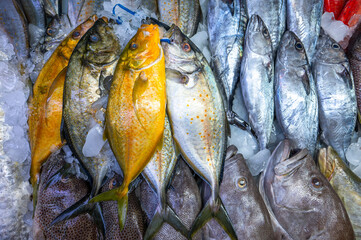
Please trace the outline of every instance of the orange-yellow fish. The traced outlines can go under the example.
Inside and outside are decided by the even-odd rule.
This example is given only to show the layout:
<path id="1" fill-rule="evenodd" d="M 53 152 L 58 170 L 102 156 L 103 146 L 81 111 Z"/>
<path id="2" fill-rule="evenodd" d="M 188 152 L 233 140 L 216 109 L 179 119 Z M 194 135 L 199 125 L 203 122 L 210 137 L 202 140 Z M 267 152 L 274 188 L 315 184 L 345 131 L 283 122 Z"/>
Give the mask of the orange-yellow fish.
<path id="1" fill-rule="evenodd" d="M 155 150 L 163 135 L 165 118 L 165 104 L 166 100 L 165 83 L 165 65 L 163 51 L 160 45 L 159 29 L 157 25 L 149 25 L 143 24 L 138 30 L 136 34 L 130 41 L 122 53 L 114 74 L 113 81 L 109 96 L 106 115 L 106 132 L 112 149 L 124 175 L 124 180 L 120 187 L 94 197 L 91 202 L 115 200 L 118 202 L 118 210 L 120 229 L 123 229 L 127 210 L 128 194 L 128 189 L 129 185 L 142 171 L 150 160 Z"/>
<path id="2" fill-rule="evenodd" d="M 76 28 L 62 41 L 44 66 L 39 75 L 33 88 L 33 95 L 30 100 L 29 109 L 29 117 L 28 121 L 29 127 L 29 134 L 32 159 L 30 174 L 31 178 L 30 180 L 33 186 L 36 186 L 39 178 L 39 174 L 41 166 L 53 151 L 59 148 L 62 144 L 60 136 L 61 107 L 55 105 L 62 100 L 62 87 L 58 86 L 64 81 L 66 69 L 73 50 L 80 39 L 95 22 L 98 17 L 94 15 Z M 51 87 L 54 91 L 50 91 Z"/>

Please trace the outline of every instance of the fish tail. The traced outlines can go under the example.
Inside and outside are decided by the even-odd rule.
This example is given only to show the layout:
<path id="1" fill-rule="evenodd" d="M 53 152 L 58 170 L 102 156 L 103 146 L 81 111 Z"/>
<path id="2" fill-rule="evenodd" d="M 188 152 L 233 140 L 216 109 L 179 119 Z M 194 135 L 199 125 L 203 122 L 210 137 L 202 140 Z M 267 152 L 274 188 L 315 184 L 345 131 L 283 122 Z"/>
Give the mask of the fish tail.
<path id="1" fill-rule="evenodd" d="M 118 214 L 120 230 L 121 231 L 123 230 L 126 220 L 127 211 L 128 205 L 128 188 L 122 185 L 122 186 L 100 194 L 91 199 L 90 202 L 92 203 L 104 201 L 117 201 L 118 209 Z"/>
<path id="2" fill-rule="evenodd" d="M 159 230 L 162 226 L 165 221 L 184 236 L 188 238 L 188 230 L 184 225 L 176 214 L 173 210 L 173 209 L 167 205 L 163 208 L 158 207 L 146 231 L 145 235 L 144 240 L 153 239 L 154 236 Z"/>
<path id="3" fill-rule="evenodd" d="M 89 213 L 93 218 L 98 229 L 102 232 L 103 236 L 105 236 L 106 229 L 105 227 L 105 223 L 100 205 L 99 203 L 90 203 L 89 200 L 91 198 L 91 194 L 88 194 L 85 196 L 77 202 L 65 210 L 52 221 L 49 227 L 51 227 L 58 223 L 78 216 L 85 213 Z"/>
<path id="4" fill-rule="evenodd" d="M 208 201 L 200 213 L 197 217 L 192 226 L 190 233 L 190 237 L 194 237 L 192 236 L 207 223 L 210 219 L 215 218 L 217 221 L 232 240 L 236 240 L 237 236 L 227 212 L 220 198 L 218 197 L 217 201 L 208 200 Z"/>
<path id="5" fill-rule="evenodd" d="M 37 205 L 38 190 L 39 184 L 38 182 L 35 182 L 32 184 L 33 188 L 33 219 L 35 215 L 36 204 Z"/>
<path id="6" fill-rule="evenodd" d="M 73 175 L 74 175 L 72 172 L 71 164 L 67 163 L 61 168 L 52 176 L 45 182 L 45 186 L 44 189 L 46 189 L 58 182 L 63 178 Z"/>

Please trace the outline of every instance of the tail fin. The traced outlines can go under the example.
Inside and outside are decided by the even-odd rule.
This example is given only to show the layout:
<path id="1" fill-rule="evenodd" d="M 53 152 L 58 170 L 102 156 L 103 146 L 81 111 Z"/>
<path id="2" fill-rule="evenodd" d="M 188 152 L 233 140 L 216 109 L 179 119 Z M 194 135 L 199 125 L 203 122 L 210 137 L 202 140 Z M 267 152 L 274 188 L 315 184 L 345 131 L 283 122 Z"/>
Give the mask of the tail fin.
<path id="1" fill-rule="evenodd" d="M 163 210 L 159 207 L 158 207 L 146 231 L 145 235 L 144 240 L 153 239 L 154 236 L 159 230 L 162 226 L 165 221 L 184 236 L 188 238 L 188 230 L 183 224 L 174 211 L 167 204 L 166 206 Z"/>
<path id="2" fill-rule="evenodd" d="M 126 219 L 128 204 L 128 190 L 125 191 L 125 189 L 121 187 L 119 187 L 106 192 L 100 194 L 96 196 L 90 200 L 90 203 L 92 203 L 104 201 L 117 201 L 118 205 L 118 214 L 120 229 L 120 231 L 122 231 L 124 227 Z"/>
<path id="3" fill-rule="evenodd" d="M 65 220 L 67 220 L 76 217 L 81 214 L 85 213 L 89 213 L 93 218 L 99 230 L 102 232 L 103 236 L 105 236 L 106 229 L 105 228 L 105 221 L 104 221 L 102 212 L 99 203 L 93 204 L 88 202 L 91 196 L 92 195 L 88 194 L 85 196 L 77 202 L 65 210 L 51 222 L 50 227 Z"/>
<path id="4" fill-rule="evenodd" d="M 197 217 L 195 221 L 192 226 L 190 233 L 190 237 L 191 237 L 208 222 L 211 218 L 215 218 L 232 240 L 236 240 L 237 236 L 234 229 L 233 228 L 231 221 L 225 208 L 220 198 L 219 197 L 215 204 L 219 205 L 219 206 L 215 208 L 214 207 L 212 208 L 210 199 Z M 213 210 L 216 209 L 218 210 Z"/>

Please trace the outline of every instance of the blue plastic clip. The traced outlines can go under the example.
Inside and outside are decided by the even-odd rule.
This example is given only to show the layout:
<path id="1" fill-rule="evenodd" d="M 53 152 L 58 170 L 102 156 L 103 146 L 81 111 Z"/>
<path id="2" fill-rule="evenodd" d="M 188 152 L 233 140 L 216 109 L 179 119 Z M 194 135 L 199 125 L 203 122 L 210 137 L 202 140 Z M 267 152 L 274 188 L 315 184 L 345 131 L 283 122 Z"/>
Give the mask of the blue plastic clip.
<path id="1" fill-rule="evenodd" d="M 169 44 L 171 43 L 170 39 L 166 38 L 162 38 L 164 39 L 160 39 L 160 42 L 165 42 Z"/>

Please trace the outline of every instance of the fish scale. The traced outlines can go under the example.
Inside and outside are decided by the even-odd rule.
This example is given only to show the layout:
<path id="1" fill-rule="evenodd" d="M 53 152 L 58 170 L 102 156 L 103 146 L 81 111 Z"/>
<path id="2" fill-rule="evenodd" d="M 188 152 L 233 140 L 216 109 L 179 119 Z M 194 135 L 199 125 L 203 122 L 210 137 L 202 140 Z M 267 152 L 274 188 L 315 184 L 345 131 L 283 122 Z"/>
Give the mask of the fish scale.
<path id="1" fill-rule="evenodd" d="M 358 110 L 360 114 L 361 112 L 361 35 L 359 32 L 357 40 L 351 45 L 349 47 L 348 55 L 351 67 L 354 80 L 355 90 L 355 91 L 357 99 Z"/>

